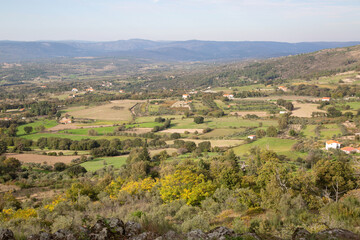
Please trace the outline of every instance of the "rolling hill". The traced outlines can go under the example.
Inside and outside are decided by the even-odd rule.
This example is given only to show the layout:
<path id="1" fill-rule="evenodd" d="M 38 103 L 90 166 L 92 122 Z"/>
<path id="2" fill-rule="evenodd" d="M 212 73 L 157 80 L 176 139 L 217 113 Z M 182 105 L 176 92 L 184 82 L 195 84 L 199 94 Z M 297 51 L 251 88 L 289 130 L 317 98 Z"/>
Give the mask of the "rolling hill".
<path id="1" fill-rule="evenodd" d="M 360 44 L 360 42 L 318 42 L 296 43 L 270 42 L 225 42 L 192 40 L 188 41 L 155 41 L 137 39 L 106 42 L 61 41 L 15 42 L 17 41 L 0 41 L 0 62 L 14 62 L 28 60 L 46 59 L 70 57 L 83 57 L 87 56 L 100 57 L 109 57 L 132 58 L 148 59 L 158 61 L 234 61 L 250 59 L 262 59 L 292 55 L 312 52 L 324 49 L 331 48 L 346 47 Z"/>

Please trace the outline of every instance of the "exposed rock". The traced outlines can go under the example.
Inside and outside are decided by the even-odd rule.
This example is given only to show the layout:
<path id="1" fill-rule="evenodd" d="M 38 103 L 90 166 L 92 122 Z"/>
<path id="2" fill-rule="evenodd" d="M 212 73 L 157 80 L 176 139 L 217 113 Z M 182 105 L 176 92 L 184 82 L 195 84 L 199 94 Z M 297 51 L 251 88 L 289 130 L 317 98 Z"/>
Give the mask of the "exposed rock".
<path id="1" fill-rule="evenodd" d="M 307 240 L 310 236 L 311 234 L 306 229 L 302 228 L 297 228 L 293 234 L 292 236 L 292 240 Z"/>
<path id="2" fill-rule="evenodd" d="M 77 239 L 72 232 L 71 232 L 67 230 L 59 229 L 61 230 L 56 231 L 53 235 L 53 239 L 56 240 L 75 240 Z"/>
<path id="3" fill-rule="evenodd" d="M 135 222 L 127 222 L 125 225 L 125 233 L 127 237 L 132 237 L 137 235 L 141 233 L 142 228 L 140 224 Z"/>
<path id="4" fill-rule="evenodd" d="M 27 240 L 52 240 L 54 239 L 51 233 L 44 232 L 40 232 L 42 233 L 32 235 L 27 238 Z"/>
<path id="5" fill-rule="evenodd" d="M 133 237 L 132 236 L 131 240 L 153 240 L 157 238 L 158 236 L 158 235 L 152 232 L 145 232 L 141 234 Z"/>
<path id="6" fill-rule="evenodd" d="M 320 232 L 316 234 L 315 235 L 313 239 L 320 240 L 360 240 L 360 236 L 354 233 L 347 230 L 341 229 L 329 229 Z"/>
<path id="7" fill-rule="evenodd" d="M 7 229 L 0 228 L 0 240 L 15 240 L 15 238 L 13 232 L 11 230 Z"/>
<path id="8" fill-rule="evenodd" d="M 208 239 L 224 240 L 228 238 L 228 237 L 232 237 L 235 236 L 235 232 L 232 230 L 225 227 L 218 227 L 214 229 L 207 233 Z"/>
<path id="9" fill-rule="evenodd" d="M 242 234 L 241 237 L 243 237 L 245 239 L 260 240 L 266 240 L 262 238 L 255 233 L 244 233 L 246 234 Z"/>
<path id="10" fill-rule="evenodd" d="M 95 240 L 107 240 L 116 239 L 118 240 L 125 239 L 125 226 L 123 222 L 119 219 L 115 218 L 110 218 L 112 219 L 102 219 L 97 221 L 94 226 L 90 229 L 91 233 L 90 235 L 90 239 Z"/>
<path id="11" fill-rule="evenodd" d="M 208 237 L 203 231 L 199 230 L 194 230 L 188 233 L 187 234 L 187 239 L 190 240 L 205 240 L 209 239 Z"/>
<path id="12" fill-rule="evenodd" d="M 125 233 L 125 225 L 122 220 L 121 220 L 117 218 L 109 218 L 111 219 L 107 219 L 107 223 L 108 225 L 111 229 L 113 231 L 121 235 L 124 235 Z"/>
<path id="13" fill-rule="evenodd" d="M 182 240 L 186 238 L 181 234 L 177 233 L 175 233 L 177 232 L 170 230 L 172 231 L 169 231 L 164 235 L 157 238 L 154 240 Z"/>

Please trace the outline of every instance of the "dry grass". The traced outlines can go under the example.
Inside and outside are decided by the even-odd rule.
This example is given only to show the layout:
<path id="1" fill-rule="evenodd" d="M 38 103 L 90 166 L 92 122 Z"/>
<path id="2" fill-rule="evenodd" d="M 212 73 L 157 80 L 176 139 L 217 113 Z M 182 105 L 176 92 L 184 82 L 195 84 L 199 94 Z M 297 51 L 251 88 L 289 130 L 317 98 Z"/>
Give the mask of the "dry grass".
<path id="1" fill-rule="evenodd" d="M 310 115 L 314 112 L 324 112 L 326 111 L 322 110 L 316 108 L 320 105 L 316 104 L 303 103 L 293 102 L 294 108 L 294 109 L 292 112 L 292 116 L 300 117 L 304 117 L 308 118 L 313 117 Z"/>
<path id="2" fill-rule="evenodd" d="M 68 112 L 70 114 L 76 118 L 81 118 L 101 120 L 120 121 L 128 121 L 132 119 L 132 115 L 129 109 L 135 105 L 136 104 L 145 101 L 133 100 L 120 100 L 116 101 L 113 101 L 110 103 L 99 106 L 86 108 L 87 109 L 82 109 Z M 112 107 L 119 107 L 122 109 L 117 110 Z"/>
<path id="3" fill-rule="evenodd" d="M 19 154 L 9 153 L 11 154 L 6 154 L 6 157 L 13 157 L 24 163 L 39 163 L 41 164 L 45 162 L 49 165 L 53 165 L 58 162 L 62 162 L 68 164 L 74 159 L 79 158 L 79 156 L 49 156 L 45 155 L 29 154 Z"/>
<path id="4" fill-rule="evenodd" d="M 11 185 L 0 184 L 0 193 L 9 192 L 9 191 L 13 192 L 11 191 L 16 191 L 20 190 L 20 187 L 19 186 Z"/>

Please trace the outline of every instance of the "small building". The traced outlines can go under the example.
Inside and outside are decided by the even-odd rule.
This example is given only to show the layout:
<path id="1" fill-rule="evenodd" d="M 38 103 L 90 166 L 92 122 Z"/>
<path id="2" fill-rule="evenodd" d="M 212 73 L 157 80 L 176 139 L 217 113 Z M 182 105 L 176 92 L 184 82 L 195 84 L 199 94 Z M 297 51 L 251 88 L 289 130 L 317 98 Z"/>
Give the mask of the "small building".
<path id="1" fill-rule="evenodd" d="M 322 100 L 324 102 L 329 102 L 331 98 L 329 97 L 323 97 Z"/>
<path id="2" fill-rule="evenodd" d="M 125 93 L 125 91 L 123 90 L 119 90 L 119 93 Z"/>
<path id="3" fill-rule="evenodd" d="M 288 112 L 286 111 L 280 111 L 279 114 L 286 114 Z"/>
<path id="4" fill-rule="evenodd" d="M 256 135 L 250 135 L 246 138 L 253 140 L 256 140 Z"/>
<path id="5" fill-rule="evenodd" d="M 333 149 L 340 149 L 341 144 L 337 141 L 333 140 L 330 140 L 326 142 L 326 150 Z"/>
<path id="6" fill-rule="evenodd" d="M 225 97 L 229 99 L 234 99 L 234 95 L 232 94 L 224 94 L 223 97 Z"/>
<path id="7" fill-rule="evenodd" d="M 48 87 L 44 85 L 42 86 L 40 87 L 42 88 L 46 88 Z"/>
<path id="8" fill-rule="evenodd" d="M 188 94 L 183 94 L 182 97 L 183 99 L 187 99 L 191 96 Z"/>
<path id="9" fill-rule="evenodd" d="M 278 89 L 283 91 L 286 92 L 288 91 L 288 88 L 284 86 L 279 86 Z"/>
<path id="10" fill-rule="evenodd" d="M 59 122 L 59 123 L 64 124 L 71 124 L 72 123 L 72 119 L 71 118 L 67 118 L 66 117 L 62 118 Z"/>
<path id="11" fill-rule="evenodd" d="M 352 152 L 357 152 L 357 149 L 356 149 L 352 147 L 345 147 L 340 149 L 347 154 L 354 153 Z"/>
<path id="12" fill-rule="evenodd" d="M 72 91 L 73 92 L 78 92 L 78 89 L 77 88 L 73 88 Z"/>
<path id="13" fill-rule="evenodd" d="M 95 90 L 91 87 L 87 89 L 86 88 L 86 92 L 93 92 Z"/>

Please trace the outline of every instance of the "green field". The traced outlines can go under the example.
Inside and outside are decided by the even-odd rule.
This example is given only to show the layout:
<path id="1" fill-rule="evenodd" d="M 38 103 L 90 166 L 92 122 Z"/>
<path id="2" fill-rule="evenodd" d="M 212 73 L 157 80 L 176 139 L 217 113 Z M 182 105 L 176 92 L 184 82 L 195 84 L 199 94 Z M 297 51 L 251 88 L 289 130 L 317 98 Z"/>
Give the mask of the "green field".
<path id="1" fill-rule="evenodd" d="M 303 132 L 306 137 L 316 137 L 315 132 L 315 127 L 316 129 L 317 125 L 307 125 L 305 129 L 304 128 Z"/>
<path id="2" fill-rule="evenodd" d="M 60 133 L 64 133 L 80 135 L 88 135 L 88 131 L 92 129 L 93 130 L 95 130 L 98 134 L 99 135 L 105 135 L 107 133 L 112 133 L 116 127 L 99 127 L 97 128 L 85 128 L 79 129 L 63 130 L 58 132 Z"/>
<path id="3" fill-rule="evenodd" d="M 17 135 L 20 136 L 25 135 L 24 127 L 29 126 L 33 127 L 33 132 L 31 133 L 35 133 L 38 132 L 34 129 L 37 127 L 42 125 L 46 128 L 50 128 L 55 126 L 59 124 L 54 120 L 43 119 L 32 123 L 30 123 L 23 125 L 19 126 L 18 129 Z"/>
<path id="4" fill-rule="evenodd" d="M 255 141 L 249 144 L 245 144 L 238 147 L 235 147 L 234 150 L 235 154 L 239 155 L 243 155 L 249 152 L 249 150 L 253 147 L 258 147 L 262 149 L 266 149 L 271 150 L 279 154 L 287 156 L 291 158 L 296 158 L 300 156 L 303 156 L 305 154 L 295 152 L 291 150 L 292 146 L 296 143 L 296 140 L 286 139 L 272 138 L 266 137 Z"/>
<path id="5" fill-rule="evenodd" d="M 119 156 L 115 157 L 107 157 L 99 158 L 89 161 L 83 163 L 80 165 L 87 169 L 87 171 L 91 171 L 92 172 L 103 168 L 110 165 L 114 166 L 115 168 L 119 168 L 125 164 L 126 162 L 127 156 Z M 104 164 L 104 160 L 105 162 L 107 164 Z"/>
<path id="6" fill-rule="evenodd" d="M 214 138 L 230 136 L 237 133 L 242 132 L 246 129 L 244 128 L 239 128 L 235 129 L 215 129 L 210 132 L 204 134 L 199 137 L 203 139 L 210 138 Z"/>
<path id="7" fill-rule="evenodd" d="M 327 124 L 323 126 L 325 127 L 321 129 L 321 138 L 325 139 L 329 139 L 331 138 L 335 135 L 341 134 L 341 132 L 339 128 L 336 124 Z"/>
<path id="8" fill-rule="evenodd" d="M 45 138 L 55 137 L 62 138 L 66 138 L 79 141 L 83 139 L 106 139 L 110 140 L 116 138 L 120 139 L 121 140 L 130 139 L 134 139 L 134 137 L 120 136 L 93 136 L 81 135 L 71 134 L 51 133 L 34 133 L 36 134 L 31 134 L 22 136 L 22 138 L 29 139 L 36 141 L 40 138 L 44 137 Z"/>

